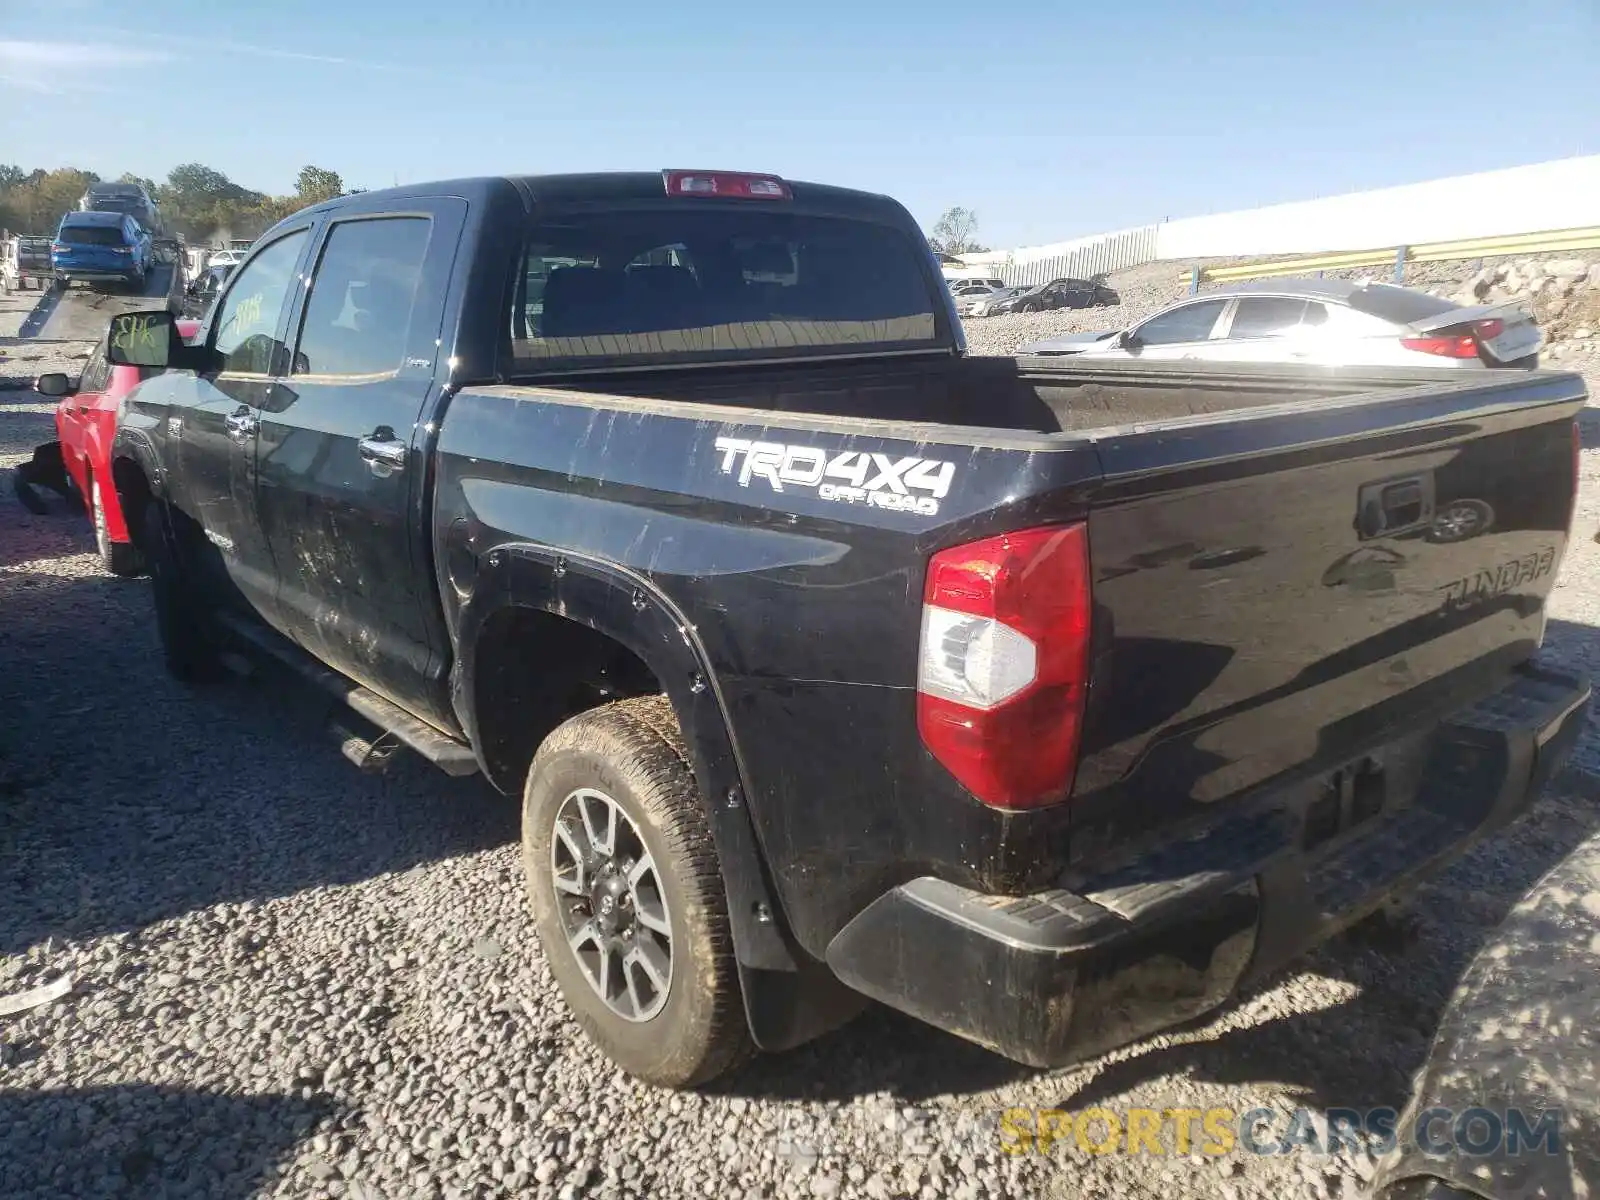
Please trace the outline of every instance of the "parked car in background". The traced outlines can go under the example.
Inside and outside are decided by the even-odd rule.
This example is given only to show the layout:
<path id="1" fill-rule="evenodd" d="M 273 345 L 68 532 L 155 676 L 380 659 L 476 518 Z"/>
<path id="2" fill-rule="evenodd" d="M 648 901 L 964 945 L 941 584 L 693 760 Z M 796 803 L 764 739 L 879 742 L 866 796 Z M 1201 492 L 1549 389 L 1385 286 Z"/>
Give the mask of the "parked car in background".
<path id="1" fill-rule="evenodd" d="M 35 285 L 41 290 L 49 285 L 54 276 L 51 260 L 51 239 L 47 236 L 16 235 L 0 243 L 0 289 L 7 293 L 18 290 L 25 290 Z"/>
<path id="2" fill-rule="evenodd" d="M 1003 303 L 1035 289 L 1031 284 L 1005 287 L 973 299 L 964 309 L 958 303 L 958 312 L 963 316 L 983 317 L 991 315 Z"/>
<path id="3" fill-rule="evenodd" d="M 62 464 L 94 527 L 99 558 L 108 571 L 121 577 L 142 574 L 143 560 L 134 545 L 111 478 L 111 449 L 118 405 L 140 382 L 160 373 L 157 368 L 111 365 L 103 342 L 89 358 L 76 382 L 60 372 L 42 375 L 34 383 L 39 394 L 58 399 L 55 420 Z M 187 340 L 201 327 L 197 320 L 179 320 L 178 333 Z"/>
<path id="4" fill-rule="evenodd" d="M 199 319 L 203 319 L 214 303 L 217 295 L 223 284 L 235 269 L 235 265 L 212 263 L 186 285 L 184 304 L 185 315 Z"/>
<path id="5" fill-rule="evenodd" d="M 222 248 L 209 251 L 205 253 L 205 268 L 221 266 L 236 267 L 244 256 L 246 251 L 230 248 Z"/>
<path id="6" fill-rule="evenodd" d="M 140 183 L 120 182 L 97 182 L 89 187 L 79 201 L 79 211 L 116 213 L 133 217 L 153 238 L 164 235 L 164 223 L 157 203 Z"/>
<path id="7" fill-rule="evenodd" d="M 82 211 L 65 214 L 51 246 L 51 261 L 56 278 L 65 288 L 75 281 L 94 283 L 121 282 L 134 291 L 143 291 L 155 260 L 151 236 L 133 217 L 116 213 Z"/>
<path id="8" fill-rule="evenodd" d="M 1045 284 L 1033 286 L 1014 296 L 989 306 L 985 315 L 1043 311 L 1065 308 L 1079 309 L 1120 304 L 1120 296 L 1116 291 L 1103 283 L 1092 280 L 1061 278 Z"/>
<path id="9" fill-rule="evenodd" d="M 1384 284 L 1326 280 L 1280 280 L 1227 286 L 1177 302 L 1125 330 L 1088 332 L 1041 340 L 1021 347 L 1017 354 L 1153 360 L 1188 359 L 1246 362 L 1300 362 L 1326 365 L 1532 368 L 1537 364 L 1543 337 L 1531 313 L 1518 303 L 1461 308 L 1455 303 L 1417 290 Z"/>
<path id="10" fill-rule="evenodd" d="M 963 315 L 970 310 L 972 306 L 1008 290 L 1005 285 L 996 280 L 983 282 L 965 282 L 952 287 L 952 295 L 955 301 L 957 312 Z"/>
<path id="11" fill-rule="evenodd" d="M 991 291 L 1004 288 L 1006 286 L 1003 280 L 993 277 L 966 276 L 948 278 L 947 283 L 951 290 L 953 295 L 959 295 L 968 289 L 979 288 Z"/>

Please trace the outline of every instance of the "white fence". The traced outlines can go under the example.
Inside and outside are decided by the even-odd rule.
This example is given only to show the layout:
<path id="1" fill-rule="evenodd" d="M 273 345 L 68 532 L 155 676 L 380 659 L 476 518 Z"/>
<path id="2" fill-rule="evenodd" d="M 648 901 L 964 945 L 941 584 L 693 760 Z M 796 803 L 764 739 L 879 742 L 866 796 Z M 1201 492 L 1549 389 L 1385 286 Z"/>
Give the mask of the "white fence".
<path id="1" fill-rule="evenodd" d="M 1223 214 L 1169 221 L 1161 225 L 1155 257 L 1164 260 L 1330 252 L 1420 243 L 1463 240 L 1600 225 L 1600 155 L 1596 155 Z"/>
<path id="2" fill-rule="evenodd" d="M 1306 201 L 1165 222 L 1048 245 L 964 256 L 964 261 L 1011 284 L 1043 283 L 1058 277 L 1083 278 L 1159 260 L 1189 261 L 1203 258 L 1307 254 L 1481 238 L 1600 225 L 1600 154 Z"/>
<path id="3" fill-rule="evenodd" d="M 1150 225 L 1051 245 L 962 256 L 964 262 L 975 269 L 996 275 L 1009 285 L 1041 284 L 1062 277 L 1085 278 L 1146 263 L 1156 258 L 1159 225 Z"/>

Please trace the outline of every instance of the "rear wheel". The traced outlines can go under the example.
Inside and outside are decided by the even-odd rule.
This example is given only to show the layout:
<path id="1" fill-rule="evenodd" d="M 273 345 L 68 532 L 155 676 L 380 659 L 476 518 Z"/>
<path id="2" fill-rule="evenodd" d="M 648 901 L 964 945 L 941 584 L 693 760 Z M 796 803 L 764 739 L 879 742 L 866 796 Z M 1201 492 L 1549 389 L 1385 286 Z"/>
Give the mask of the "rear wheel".
<path id="1" fill-rule="evenodd" d="M 538 934 L 557 985 L 591 1039 L 618 1066 L 641 1080 L 667 1087 L 690 1087 L 723 1074 L 750 1054 L 720 868 L 704 808 L 670 704 L 660 696 L 620 701 L 581 714 L 558 727 L 541 745 L 527 774 L 522 817 L 523 861 Z"/>
<path id="2" fill-rule="evenodd" d="M 144 506 L 142 516 L 142 552 L 149 566 L 157 625 L 167 672 L 175 678 L 188 683 L 208 682 L 219 678 L 224 670 L 207 615 L 193 588 L 188 586 L 168 520 L 167 506 L 152 498 Z"/>
<path id="3" fill-rule="evenodd" d="M 111 539 L 104 510 L 100 484 L 97 477 L 90 477 L 89 509 L 96 539 L 97 550 L 101 563 L 111 574 L 121 577 L 136 577 L 144 572 L 143 558 L 136 546 L 128 543 L 115 542 Z"/>

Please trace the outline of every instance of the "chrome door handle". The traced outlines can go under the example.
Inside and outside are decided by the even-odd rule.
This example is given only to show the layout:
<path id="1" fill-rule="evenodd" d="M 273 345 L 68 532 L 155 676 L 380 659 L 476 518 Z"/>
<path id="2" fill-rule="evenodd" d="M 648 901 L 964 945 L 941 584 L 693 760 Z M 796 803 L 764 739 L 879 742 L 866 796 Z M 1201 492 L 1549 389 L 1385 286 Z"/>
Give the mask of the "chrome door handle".
<path id="1" fill-rule="evenodd" d="M 381 471 L 386 474 L 404 469 L 408 453 L 407 445 L 391 436 L 387 438 L 367 437 L 358 441 L 358 448 L 361 458 L 376 471 Z"/>
<path id="2" fill-rule="evenodd" d="M 255 433 L 258 422 L 256 415 L 248 410 L 230 414 L 225 417 L 225 425 L 229 436 L 237 441 L 242 441 Z"/>

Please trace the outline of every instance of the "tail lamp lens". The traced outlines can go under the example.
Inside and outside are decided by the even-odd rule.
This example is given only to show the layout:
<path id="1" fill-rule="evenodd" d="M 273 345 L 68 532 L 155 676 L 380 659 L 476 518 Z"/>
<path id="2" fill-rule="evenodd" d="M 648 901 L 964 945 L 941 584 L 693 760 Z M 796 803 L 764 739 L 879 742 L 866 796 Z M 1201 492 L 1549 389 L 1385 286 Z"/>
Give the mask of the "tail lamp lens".
<path id="1" fill-rule="evenodd" d="M 1004 810 L 1037 808 L 1064 801 L 1070 793 L 1076 768 L 1087 687 L 1091 606 L 1087 532 L 1082 524 L 1023 530 L 941 551 L 931 558 L 925 587 L 918 681 L 919 732 L 931 754 L 981 802 Z"/>

